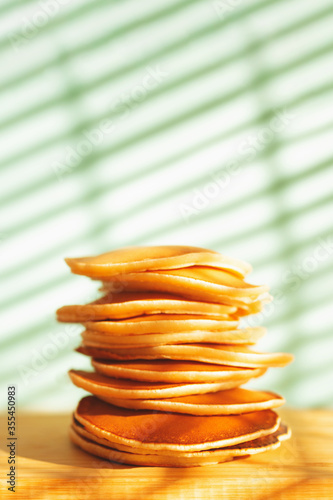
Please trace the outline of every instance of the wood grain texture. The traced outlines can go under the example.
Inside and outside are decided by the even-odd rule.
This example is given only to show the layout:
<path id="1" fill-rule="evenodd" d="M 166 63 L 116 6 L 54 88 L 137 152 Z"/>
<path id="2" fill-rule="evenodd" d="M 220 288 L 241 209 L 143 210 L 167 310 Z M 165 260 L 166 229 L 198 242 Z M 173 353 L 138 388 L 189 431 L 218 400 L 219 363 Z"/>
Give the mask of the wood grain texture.
<path id="1" fill-rule="evenodd" d="M 293 435 L 291 440 L 282 444 L 280 449 L 250 458 L 213 466 L 180 469 L 126 466 L 107 462 L 88 455 L 70 443 L 68 439 L 68 430 L 70 415 L 18 414 L 18 437 L 17 490 L 15 494 L 7 491 L 5 475 L 8 471 L 7 456 L 5 445 L 6 420 L 2 418 L 0 463 L 1 467 L 1 498 L 44 500 L 89 499 L 118 500 L 181 499 L 235 499 L 240 500 L 317 499 L 324 500 L 333 499 L 333 412 L 326 411 L 284 410 L 279 412 L 284 420 L 292 427 Z"/>

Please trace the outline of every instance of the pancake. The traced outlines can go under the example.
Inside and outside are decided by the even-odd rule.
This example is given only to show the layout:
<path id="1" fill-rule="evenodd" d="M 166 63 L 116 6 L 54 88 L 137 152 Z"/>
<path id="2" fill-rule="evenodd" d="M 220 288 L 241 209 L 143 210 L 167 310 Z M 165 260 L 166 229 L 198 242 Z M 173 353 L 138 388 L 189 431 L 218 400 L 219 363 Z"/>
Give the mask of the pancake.
<path id="1" fill-rule="evenodd" d="M 153 359 L 172 359 L 179 360 L 194 361 L 249 368 L 258 368 L 281 367 L 286 365 L 293 360 L 293 355 L 286 353 L 263 353 L 254 351 L 245 346 L 204 344 L 193 344 L 165 345 L 150 347 L 114 349 L 100 348 L 91 348 L 83 343 L 78 350 L 80 352 L 90 356 L 106 359 L 122 360 Z"/>
<path id="2" fill-rule="evenodd" d="M 269 409 L 281 406 L 285 401 L 282 397 L 271 392 L 254 391 L 238 388 L 212 393 L 156 400 L 151 400 L 143 399 L 137 400 L 100 397 L 103 400 L 113 405 L 125 408 L 141 410 L 147 409 L 160 411 L 191 414 L 194 415 L 231 415 L 240 414 Z"/>
<path id="3" fill-rule="evenodd" d="M 230 461 L 236 458 L 243 458 L 260 453 L 278 448 L 283 440 L 289 437 L 290 431 L 285 425 L 281 424 L 278 430 L 271 434 L 251 441 L 234 446 L 200 452 L 184 453 L 177 455 L 153 454 L 140 454 L 137 450 L 127 451 L 121 451 L 116 448 L 109 447 L 106 440 L 97 438 L 90 434 L 79 424 L 74 422 L 70 430 L 70 437 L 73 443 L 85 451 L 92 454 L 105 459 L 123 464 L 128 464 L 146 466 L 187 467 L 210 465 L 214 465 L 220 463 Z"/>
<path id="4" fill-rule="evenodd" d="M 187 382 L 175 384 L 159 382 L 146 382 L 123 379 L 108 377 L 96 372 L 88 372 L 80 370 L 70 370 L 69 375 L 73 383 L 77 386 L 99 397 L 108 397 L 130 399 L 154 399 L 183 396 L 181 395 L 203 394 L 209 392 L 215 392 L 226 389 L 237 387 L 243 383 L 243 379 L 238 379 L 216 382 L 208 382 L 196 383 Z"/>
<path id="5" fill-rule="evenodd" d="M 167 246 L 158 246 L 128 247 L 116 250 L 92 257 L 68 258 L 65 260 L 73 273 L 87 276 L 93 278 L 97 278 L 135 272 L 142 272 L 151 270 L 181 268 L 197 264 L 225 269 L 227 269 L 240 276 L 244 276 L 252 270 L 250 265 L 242 261 L 224 256 L 214 251 L 197 247 L 169 245 Z"/>
<path id="6" fill-rule="evenodd" d="M 140 411 L 130 410 L 116 407 L 104 402 L 93 396 L 87 396 L 80 401 L 75 412 L 75 418 L 85 429 L 96 437 L 105 439 L 111 443 L 118 443 L 123 445 L 151 450 L 171 450 L 179 452 L 189 452 L 206 450 L 239 444 L 273 433 L 278 429 L 280 422 L 278 415 L 272 410 L 263 410 L 242 415 L 204 416 L 197 416 L 173 413 L 154 412 L 150 410 Z"/>
<path id="7" fill-rule="evenodd" d="M 92 359 L 92 364 L 96 371 L 109 377 L 124 378 L 140 381 L 182 383 L 183 382 L 214 382 L 241 379 L 247 380 L 253 377 L 257 377 L 263 374 L 266 370 L 258 369 L 233 367 L 192 361 L 159 360 L 141 361 L 110 361 L 98 359 Z"/>
<path id="8" fill-rule="evenodd" d="M 235 313 L 230 313 L 231 317 L 238 318 L 254 314 L 261 312 L 265 304 L 271 302 L 272 300 L 272 296 L 268 294 L 264 296 L 266 297 L 261 297 L 261 299 L 256 301 L 249 304 L 244 304 L 239 306 L 237 309 Z"/>
<path id="9" fill-rule="evenodd" d="M 72 423 L 72 427 L 78 434 L 94 442 L 110 448 L 113 448 L 119 451 L 124 451 L 130 453 L 136 453 L 142 455 L 150 455 L 184 457 L 199 457 L 210 456 L 212 453 L 218 455 L 231 450 L 235 451 L 239 456 L 245 455 L 245 450 L 273 443 L 278 438 L 280 442 L 287 439 L 291 436 L 291 432 L 287 425 L 281 422 L 277 430 L 265 436 L 241 443 L 235 445 L 201 451 L 180 451 L 176 449 L 160 449 L 156 450 L 148 448 L 124 445 L 118 442 L 112 442 L 104 438 L 98 437 L 90 432 L 75 418 L 75 414 L 73 414 Z"/>
<path id="10" fill-rule="evenodd" d="M 188 315 L 171 315 L 160 314 L 156 315 L 151 315 L 141 316 L 124 320 L 112 321 L 92 321 L 83 323 L 87 330 L 105 333 L 109 333 L 115 335 L 139 335 L 149 333 L 168 333 L 200 331 L 223 331 L 236 329 L 238 325 L 238 321 L 226 320 L 208 319 L 202 316 Z"/>
<path id="11" fill-rule="evenodd" d="M 227 319 L 227 315 L 236 314 L 237 308 L 220 304 L 188 300 L 173 294 L 165 294 L 157 292 L 111 292 L 99 299 L 86 305 L 76 305 L 64 306 L 57 310 L 57 320 L 63 322 L 75 322 L 98 321 L 110 319 L 125 319 L 144 315 L 159 314 L 183 314 L 199 315 L 221 319 Z"/>
<path id="12" fill-rule="evenodd" d="M 186 333 L 166 333 L 156 334 L 152 333 L 145 335 L 118 335 L 114 336 L 109 334 L 86 330 L 81 334 L 84 342 L 86 345 L 98 347 L 135 347 L 156 346 L 170 344 L 197 343 L 230 344 L 235 345 L 242 344 L 249 345 L 254 344 L 265 334 L 265 329 L 259 327 L 257 328 L 251 328 L 226 331 L 194 331 Z"/>
<path id="13" fill-rule="evenodd" d="M 120 286 L 129 291 L 156 291 L 179 294 L 184 297 L 196 300 L 216 303 L 220 303 L 233 306 L 240 306 L 249 304 L 258 301 L 259 297 L 266 293 L 266 301 L 268 296 L 266 286 L 258 286 L 247 283 L 230 273 L 221 269 L 216 269 L 200 266 L 187 267 L 187 268 L 139 273 L 130 273 L 125 276 L 120 275 L 100 277 L 103 282 L 103 290 L 113 289 L 115 285 Z"/>

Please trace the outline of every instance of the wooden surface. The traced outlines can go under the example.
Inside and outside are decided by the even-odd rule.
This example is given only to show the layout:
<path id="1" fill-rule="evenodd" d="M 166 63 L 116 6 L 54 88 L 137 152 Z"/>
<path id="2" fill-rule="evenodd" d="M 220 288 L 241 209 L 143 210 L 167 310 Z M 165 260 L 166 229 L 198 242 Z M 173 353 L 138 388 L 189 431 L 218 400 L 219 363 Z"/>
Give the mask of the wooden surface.
<path id="1" fill-rule="evenodd" d="M 6 420 L 1 421 L 1 498 L 46 500 L 61 499 L 125 500 L 174 499 L 235 499 L 239 500 L 315 499 L 325 500 L 333 498 L 333 412 L 323 411 L 283 410 L 279 413 L 293 429 L 293 437 L 290 441 L 283 443 L 280 449 L 250 458 L 213 466 L 181 469 L 125 466 L 109 463 L 88 455 L 70 443 L 67 435 L 70 415 L 18 415 L 18 466 L 17 493 L 7 492 L 4 479 L 8 468 L 4 437 L 6 430 Z"/>

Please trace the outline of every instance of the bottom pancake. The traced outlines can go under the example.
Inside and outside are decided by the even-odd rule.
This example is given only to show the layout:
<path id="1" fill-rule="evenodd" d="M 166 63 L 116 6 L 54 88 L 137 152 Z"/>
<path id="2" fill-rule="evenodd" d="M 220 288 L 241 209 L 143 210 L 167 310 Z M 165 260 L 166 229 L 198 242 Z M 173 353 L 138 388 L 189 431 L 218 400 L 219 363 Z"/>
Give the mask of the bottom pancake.
<path id="1" fill-rule="evenodd" d="M 249 456 L 278 448 L 282 441 L 290 437 L 290 430 L 283 424 L 280 425 L 277 431 L 267 436 L 261 437 L 251 441 L 228 447 L 204 451 L 185 453 L 178 452 L 178 454 L 167 455 L 166 452 L 161 453 L 152 451 L 142 453 L 142 449 L 123 447 L 116 444 L 111 447 L 108 441 L 90 434 L 84 427 L 74 420 L 70 432 L 70 438 L 75 444 L 85 451 L 92 454 L 105 459 L 123 464 L 147 466 L 186 467 L 210 465 L 214 465 L 220 463 L 230 461 L 236 458 L 245 458 Z M 126 452 L 120 448 L 127 448 Z"/>
<path id="2" fill-rule="evenodd" d="M 115 443 L 132 448 L 160 451 L 167 450 L 177 452 L 187 452 L 200 451 L 236 445 L 271 434 L 279 428 L 281 418 L 273 411 L 268 409 L 239 415 L 224 415 L 202 416 L 173 413 L 167 413 L 150 410 L 131 410 L 117 407 L 102 401 L 93 396 L 87 396 L 80 401 L 75 412 L 75 418 L 88 432 L 99 438 L 106 439 L 113 448 Z"/>

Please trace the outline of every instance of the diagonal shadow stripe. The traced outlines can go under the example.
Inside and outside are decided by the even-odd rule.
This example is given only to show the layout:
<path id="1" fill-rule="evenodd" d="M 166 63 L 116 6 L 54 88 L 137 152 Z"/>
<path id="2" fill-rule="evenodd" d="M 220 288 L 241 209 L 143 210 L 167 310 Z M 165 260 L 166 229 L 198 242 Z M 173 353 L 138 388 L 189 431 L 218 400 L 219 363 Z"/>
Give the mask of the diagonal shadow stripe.
<path id="1" fill-rule="evenodd" d="M 5 380 L 5 381 L 16 379 L 20 376 L 19 367 L 25 366 L 26 367 L 30 367 L 32 362 L 28 359 L 25 363 L 21 363 L 16 365 L 16 366 L 6 373 L 0 373 L 0 381 Z M 59 350 L 59 353 L 53 358 L 48 361 L 48 366 L 52 366 L 52 365 L 57 363 L 61 358 L 66 358 L 70 359 L 72 352 L 65 349 L 63 350 Z M 40 372 L 37 370 L 36 376 L 40 376 L 44 369 Z M 31 398 L 31 393 L 28 392 L 27 398 Z M 49 389 L 48 395 L 51 393 Z"/>
<path id="2" fill-rule="evenodd" d="M 17 10 L 17 7 L 26 5 L 28 3 L 24 0 L 7 0 L 7 2 L 0 5 L 0 13 L 3 14 L 7 12 L 8 11 Z"/>
<path id="3" fill-rule="evenodd" d="M 226 55 L 218 61 L 199 70 L 195 69 L 194 71 L 172 83 L 163 85 L 150 93 L 150 99 L 154 96 L 159 96 L 167 92 L 172 88 L 175 88 L 200 76 L 207 76 L 210 72 L 214 72 L 221 69 L 224 65 L 233 64 L 239 58 L 246 58 L 262 47 L 262 41 L 259 40 L 248 45 L 247 49 L 243 49 L 236 54 Z M 62 105 L 70 99 L 66 93 L 56 97 L 51 97 L 47 100 L 17 113 L 6 119 L 0 122 L 0 128 L 11 126 L 19 120 L 30 119 L 33 114 L 46 112 L 44 111 L 53 106 Z M 332 53 L 333 44 L 326 41 L 324 45 L 314 49 L 310 46 L 310 53 L 304 54 L 299 58 L 286 64 L 282 68 L 272 69 L 260 78 L 267 80 L 279 75 L 282 72 L 290 71 L 323 55 Z M 128 65 L 124 68 L 113 71 L 93 81 L 78 86 L 76 90 L 77 96 L 81 95 L 104 85 L 109 82 L 120 78 L 133 71 L 134 68 L 141 68 L 151 60 L 143 62 L 141 60 L 133 65 L 133 63 Z M 100 121 L 105 118 L 110 117 L 110 113 L 106 113 L 93 120 Z M 256 79 L 249 86 L 255 85 Z M 310 18 L 310 24 L 315 22 Z M 246 91 L 246 85 L 243 90 Z M 270 41 L 267 39 L 266 44 Z M 68 58 L 68 53 L 65 57 Z"/>
<path id="4" fill-rule="evenodd" d="M 123 186 L 138 179 L 140 179 L 153 173 L 158 169 L 166 167 L 171 164 L 184 159 L 188 156 L 198 152 L 200 152 L 206 148 L 221 142 L 222 138 L 219 132 L 213 137 L 202 142 L 197 142 L 179 153 L 170 156 L 157 163 L 154 163 L 143 171 L 141 170 L 131 173 L 131 178 L 129 179 L 125 176 L 121 179 L 117 179 L 117 181 L 112 183 L 113 187 Z M 318 128 L 314 131 L 310 131 L 291 139 L 287 137 L 283 139 L 284 144 L 290 144 L 304 139 L 308 137 L 312 138 L 320 132 L 326 130 L 326 124 L 325 126 Z M 3 197 L 3 205 L 27 194 L 26 186 L 16 191 L 16 193 L 9 192 L 7 197 Z M 27 193 L 30 195 L 39 191 L 45 184 L 49 185 L 49 182 L 40 181 L 35 183 L 33 189 L 31 186 Z M 57 208 L 61 213 L 64 206 Z M 47 214 L 51 215 L 54 213 L 51 209 Z M 106 191 L 111 185 L 106 184 Z M 104 188 L 101 193 L 101 194 L 105 193 Z M 101 158 L 105 156 L 101 153 Z M 202 178 L 203 183 L 206 179 Z"/>
<path id="5" fill-rule="evenodd" d="M 185 7 L 199 2 L 202 0 L 177 0 L 179 1 L 151 13 L 142 18 L 138 18 L 112 29 L 106 33 L 100 34 L 100 32 L 95 40 L 86 42 L 83 38 L 81 46 L 70 51 L 70 55 L 76 55 L 91 49 L 97 48 L 110 41 L 153 23 L 163 19 L 180 11 Z M 57 15 L 49 19 L 48 23 L 38 29 L 37 37 L 41 37 L 46 32 L 47 35 L 52 34 L 55 30 L 80 19 L 87 16 L 103 6 L 110 7 L 110 2 L 106 0 L 95 0 L 94 2 L 88 3 L 83 6 L 80 6 L 77 10 L 65 12 L 62 16 Z M 8 44 L 8 39 L 0 39 L 0 50 L 11 48 Z M 26 74 L 27 78 L 36 75 L 42 70 L 42 65 Z M 50 67 L 55 62 L 51 60 L 46 67 Z M 13 34 L 21 35 L 18 30 Z M 127 1 L 131 4 L 131 0 Z"/>
<path id="6" fill-rule="evenodd" d="M 254 267 L 252 268 L 260 270 L 262 268 L 269 267 L 273 262 L 275 266 L 275 264 L 284 263 L 284 268 L 289 267 L 285 265 L 285 256 L 288 258 L 297 254 L 304 248 L 313 243 L 313 237 L 312 235 L 307 238 L 303 239 L 300 241 L 287 242 L 282 250 L 278 249 L 275 253 L 270 254 L 266 258 L 262 256 L 255 258 L 255 257 L 251 259 L 251 265 Z M 320 208 L 321 206 L 325 206 L 326 202 L 328 205 L 331 200 L 329 196 L 326 196 L 321 203 L 318 199 L 318 206 L 313 205 L 312 209 Z M 330 230 L 326 230 L 322 232 L 315 239 L 325 238 L 330 236 Z"/>
<path id="7" fill-rule="evenodd" d="M 135 23 L 133 27 L 130 22 L 129 24 L 119 27 L 117 31 L 113 29 L 103 34 L 93 41 L 84 42 L 78 47 L 69 51 L 68 56 L 73 57 L 77 55 L 83 54 L 88 50 L 93 50 L 100 47 L 114 39 L 118 38 L 122 35 L 135 30 Z M 57 58 L 47 63 L 35 68 L 29 72 L 25 72 L 21 79 L 16 77 L 9 80 L 2 86 L 0 86 L 0 91 L 13 87 L 23 81 L 27 81 L 31 78 L 39 74 L 41 70 L 46 70 L 53 67 L 59 63 Z M 266 0 L 265 4 L 259 3 L 242 9 L 235 12 L 233 16 L 229 16 L 223 23 L 224 26 L 246 17 L 248 15 L 267 8 L 276 2 L 273 0 Z M 175 48 L 181 46 L 189 41 L 198 39 L 207 33 L 207 29 L 206 27 L 192 34 L 186 34 L 182 40 L 176 42 L 177 45 L 171 43 L 170 47 L 175 46 Z M 210 28 L 211 32 L 220 30 L 222 22 L 217 18 L 214 23 L 211 24 Z M 202 0 L 186 0 L 175 5 L 176 12 L 183 4 L 186 6 Z M 143 27 L 146 23 L 139 25 L 139 27 Z M 166 14 L 165 13 L 161 17 L 165 18 Z M 280 0 L 284 2 L 288 0 Z"/>
<path id="8" fill-rule="evenodd" d="M 4 350 L 9 348 L 16 344 L 24 343 L 25 340 L 44 335 L 45 333 L 50 331 L 51 328 L 54 328 L 54 321 L 49 319 L 47 321 L 43 318 L 38 321 L 38 323 L 34 325 L 30 328 L 25 328 L 19 333 L 12 337 L 0 339 L 0 349 Z"/>
<path id="9" fill-rule="evenodd" d="M 6 233 L 9 236 L 26 228 L 29 223 L 29 229 L 46 220 L 53 216 L 58 216 L 70 209 L 87 200 L 87 195 L 84 194 L 73 202 L 71 200 L 54 207 L 46 207 L 41 214 L 32 216 L 30 219 L 24 219 L 21 223 L 11 224 L 10 231 Z M 130 179 L 126 177 L 110 183 L 104 183 L 99 192 L 99 196 L 103 195 L 111 188 L 116 189 L 122 186 L 132 184 L 137 178 L 141 180 L 149 174 L 156 172 L 157 167 L 156 164 L 147 169 L 142 173 L 140 170 L 133 174 Z M 328 125 L 301 135 L 288 141 L 282 140 L 278 143 L 283 145 L 287 142 L 291 145 L 295 144 L 299 141 L 303 141 L 304 138 L 311 137 L 312 139 L 320 134 L 320 133 L 329 129 Z M 205 183 L 210 178 L 206 174 L 197 180 L 197 178 L 190 182 L 186 181 L 186 187 L 178 183 L 177 188 L 172 187 L 172 194 L 181 193 L 183 189 L 196 188 L 199 182 Z M 155 201 L 159 202 L 163 199 L 167 199 L 167 196 L 158 194 L 153 198 L 147 199 L 146 206 L 148 206 Z M 257 160 L 269 156 L 269 153 L 267 148 L 264 151 L 258 152 Z M 193 153 L 192 147 L 185 150 L 189 153 Z M 128 213 L 137 212 L 137 206 Z M 28 196 L 31 196 L 30 191 L 23 193 Z M 245 161 L 241 161 L 239 165 L 244 165 Z M 12 197 L 11 201 L 15 201 L 16 197 Z M 172 163 L 172 160 L 169 159 L 167 163 Z M 218 142 L 221 142 L 220 136 Z M 176 159 L 179 158 L 177 154 Z M 201 151 L 201 147 L 198 149 Z"/>
<path id="10" fill-rule="evenodd" d="M 324 97 L 322 96 L 333 91 L 330 82 L 318 88 L 312 89 L 305 92 L 297 98 L 292 99 L 288 102 L 284 103 L 285 107 L 291 108 L 301 104 L 316 96 Z M 246 123 L 242 123 L 240 127 L 236 126 L 227 133 L 220 137 L 220 139 L 230 137 L 233 133 L 241 131 L 249 127 L 253 127 L 267 119 L 267 113 L 265 113 L 260 116 L 255 118 L 254 120 L 250 120 Z M 145 139 L 147 135 L 154 135 L 160 131 L 176 125 L 181 122 L 179 116 L 177 119 L 173 119 L 163 124 L 157 130 L 153 128 L 140 134 L 135 139 L 135 143 Z M 118 152 L 124 149 L 134 143 L 133 137 L 132 141 L 124 140 L 116 145 L 105 151 L 94 151 L 95 159 L 99 159 L 110 153 Z M 188 120 L 201 111 L 197 109 L 181 117 L 181 121 Z M 211 102 L 209 108 L 212 109 L 220 103 L 216 101 Z M 82 126 L 86 126 L 86 122 L 79 126 L 81 131 Z M 18 159 L 25 154 L 20 154 Z M 79 171 L 83 171 L 81 167 Z M 38 185 L 40 188 L 42 183 Z"/>
<path id="11" fill-rule="evenodd" d="M 161 225 L 159 229 L 155 229 L 150 231 L 142 232 L 140 237 L 133 239 L 131 244 L 142 244 L 146 241 L 150 241 L 151 239 L 169 232 L 177 230 L 183 227 L 186 222 L 180 218 L 180 221 L 172 221 L 163 225 Z M 332 165 L 332 159 L 331 157 L 315 168 L 309 171 L 300 173 L 294 177 L 294 182 L 299 179 L 302 179 L 319 171 L 322 171 L 330 169 Z M 209 218 L 209 220 L 212 216 L 221 214 L 221 206 L 210 210 L 203 211 L 195 216 L 195 221 L 202 221 Z M 283 189 L 288 186 L 292 179 L 280 180 L 280 183 L 265 189 L 264 193 L 265 197 L 268 196 L 273 195 L 277 189 Z M 223 207 L 223 214 L 238 207 L 240 203 L 239 200 L 236 200 Z M 242 205 L 258 199 L 258 193 L 252 193 L 242 198 Z M 135 215 L 136 212 L 133 208 L 124 213 L 121 216 L 127 218 L 131 215 Z M 141 203 L 139 207 L 137 205 L 136 210 L 141 211 L 145 205 L 146 208 L 151 204 L 147 203 Z M 264 227 L 261 229 L 266 229 L 275 223 L 279 223 L 278 217 L 276 221 L 271 221 Z M 255 234 L 256 230 L 252 229 L 246 233 L 249 234 Z M 212 243 L 213 247 L 217 245 L 218 241 Z M 174 188 L 173 193 L 177 194 L 177 190 Z M 303 212 L 303 208 L 299 209 L 299 213 Z M 285 222 L 285 218 L 282 218 L 281 223 Z M 229 241 L 238 241 L 238 237 L 237 238 Z M 161 195 L 158 200 L 162 201 Z M 184 190 L 180 189 L 180 193 Z M 309 205 L 307 209 L 311 209 Z"/>
<path id="12" fill-rule="evenodd" d="M 292 376 L 293 384 L 294 386 L 298 383 L 305 382 L 308 378 L 310 381 L 313 376 L 317 376 L 320 373 L 324 373 L 327 375 L 331 375 L 332 372 L 330 363 L 326 363 L 320 368 L 320 372 L 317 367 L 313 368 L 308 367 L 296 362 L 294 362 L 290 367 L 292 373 L 288 374 Z M 279 382 L 283 388 L 287 388 L 286 385 L 290 381 L 289 376 L 284 375 Z M 332 391 L 332 397 L 333 395 L 333 387 L 331 387 Z"/>
<path id="13" fill-rule="evenodd" d="M 244 130 L 248 127 L 251 127 L 256 125 L 260 125 L 260 123 L 266 119 L 267 119 L 267 113 L 264 113 L 264 114 L 254 121 L 249 121 L 249 123 L 243 123 L 240 127 L 236 127 L 228 132 L 228 134 L 224 134 L 224 136 L 220 137 L 220 140 L 224 139 L 222 138 L 230 137 L 233 133 L 238 132 Z M 310 95 L 313 94 L 313 91 L 310 91 L 299 99 L 291 102 L 295 105 L 298 100 L 298 103 L 302 101 L 303 100 L 307 100 Z M 105 156 L 106 152 L 101 153 L 100 151 L 96 151 L 96 158 L 98 159 Z M 41 186 L 37 185 L 39 189 Z M 12 200 L 12 196 L 11 194 L 11 198 Z M 104 191 L 101 192 L 105 192 L 105 189 Z M 126 145 L 126 140 L 125 143 Z"/>
<path id="14" fill-rule="evenodd" d="M 267 327 L 277 326 L 280 325 L 291 330 L 295 328 L 288 326 L 295 318 L 299 318 L 301 314 L 313 308 L 331 303 L 331 300 L 329 296 L 322 297 L 320 296 L 314 296 L 313 299 L 303 299 L 301 307 L 299 304 L 297 308 L 288 309 L 284 311 L 279 311 L 278 315 L 274 313 L 274 316 L 264 317 L 264 321 Z M 319 269 L 306 280 L 308 282 L 322 276 L 326 276 L 327 272 L 327 266 Z M 283 284 L 278 288 L 287 301 L 290 294 L 287 284 Z M 284 343 L 286 349 L 289 345 L 288 340 L 285 336 Z M 293 340 L 291 337 L 291 343 Z"/>
<path id="15" fill-rule="evenodd" d="M 16 156 L 13 157 L 11 162 L 8 163 L 11 164 L 20 159 L 20 157 L 22 157 L 27 153 L 26 150 L 23 154 L 19 154 L 18 157 Z M 39 149 L 39 146 L 35 146 L 35 147 L 29 149 L 31 150 L 27 152 L 29 153 L 33 153 L 37 151 L 38 153 Z M 44 184 L 43 180 L 41 183 L 37 183 L 38 185 L 38 187 L 40 187 Z M 53 138 L 51 141 L 47 141 L 47 143 L 52 144 L 54 143 Z M 45 182 L 46 185 L 47 184 L 49 183 L 49 179 L 48 178 Z M 86 126 L 90 125 L 87 123 L 82 124 L 85 126 Z M 81 126 L 80 129 L 82 128 Z"/>
<path id="16" fill-rule="evenodd" d="M 302 345 L 300 340 L 303 340 L 307 347 L 313 345 L 315 348 L 318 344 L 323 343 L 327 341 L 332 341 L 332 327 L 323 331 L 319 330 L 312 337 L 307 335 L 305 336 L 300 328 L 298 328 L 298 338 L 292 336 L 288 338 L 286 346 L 289 351 L 294 352 Z M 305 303 L 303 309 L 303 312 L 307 311 Z M 302 315 L 300 314 L 297 316 L 299 317 Z M 312 304 L 311 307 L 312 309 Z"/>

